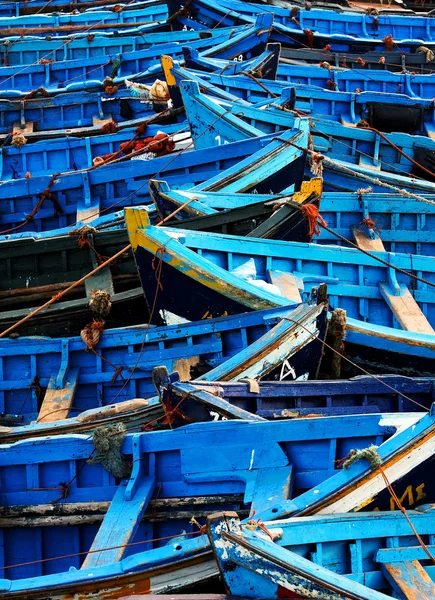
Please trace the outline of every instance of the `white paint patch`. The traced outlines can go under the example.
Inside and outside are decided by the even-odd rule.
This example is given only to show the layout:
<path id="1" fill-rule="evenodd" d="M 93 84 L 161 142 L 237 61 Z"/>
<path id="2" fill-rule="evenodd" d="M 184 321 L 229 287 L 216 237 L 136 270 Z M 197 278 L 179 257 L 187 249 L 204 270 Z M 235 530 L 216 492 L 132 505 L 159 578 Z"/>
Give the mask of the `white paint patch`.
<path id="1" fill-rule="evenodd" d="M 403 413 L 399 415 L 386 415 L 380 419 L 379 424 L 381 426 L 388 427 L 392 427 L 396 428 L 396 430 L 392 437 L 396 436 L 400 432 L 412 426 L 414 428 L 416 423 L 420 421 L 427 413 Z"/>
<path id="2" fill-rule="evenodd" d="M 249 470 L 252 470 L 253 466 L 254 459 L 255 453 L 255 449 L 252 450 L 252 451 L 250 463 Z"/>

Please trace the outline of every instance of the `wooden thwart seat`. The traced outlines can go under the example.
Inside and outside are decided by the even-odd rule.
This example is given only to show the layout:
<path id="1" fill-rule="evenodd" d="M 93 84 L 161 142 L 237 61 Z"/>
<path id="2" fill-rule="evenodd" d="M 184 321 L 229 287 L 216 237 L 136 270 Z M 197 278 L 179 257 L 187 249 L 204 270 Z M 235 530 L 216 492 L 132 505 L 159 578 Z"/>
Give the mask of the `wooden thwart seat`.
<path id="1" fill-rule="evenodd" d="M 376 235 L 374 239 L 370 238 L 366 233 L 357 228 L 353 228 L 353 235 L 356 243 L 358 247 L 364 250 L 369 251 L 376 251 L 385 252 L 386 250 L 380 237 Z"/>
<path id="2" fill-rule="evenodd" d="M 50 423 L 67 418 L 73 403 L 77 383 L 78 373 L 78 369 L 71 369 L 66 372 L 62 389 L 56 383 L 56 378 L 51 377 L 40 409 L 37 423 Z"/>
<path id="3" fill-rule="evenodd" d="M 381 569 L 385 576 L 389 581 L 396 593 L 398 598 L 402 598 L 420 600 L 433 600 L 435 597 L 435 584 L 431 579 L 419 562 L 415 561 L 411 561 L 390 563 L 382 565 Z"/>
<path id="4" fill-rule="evenodd" d="M 401 284 L 401 294 L 396 296 L 390 286 L 384 282 L 380 282 L 380 290 L 382 295 L 391 309 L 395 317 L 400 325 L 404 330 L 426 334 L 435 334 L 434 330 L 423 313 L 407 287 Z"/>
<path id="5" fill-rule="evenodd" d="M 281 291 L 282 296 L 297 303 L 301 303 L 302 299 L 299 290 L 297 280 L 292 274 L 283 272 L 269 270 L 268 272 L 269 278 L 271 283 L 277 287 Z"/>

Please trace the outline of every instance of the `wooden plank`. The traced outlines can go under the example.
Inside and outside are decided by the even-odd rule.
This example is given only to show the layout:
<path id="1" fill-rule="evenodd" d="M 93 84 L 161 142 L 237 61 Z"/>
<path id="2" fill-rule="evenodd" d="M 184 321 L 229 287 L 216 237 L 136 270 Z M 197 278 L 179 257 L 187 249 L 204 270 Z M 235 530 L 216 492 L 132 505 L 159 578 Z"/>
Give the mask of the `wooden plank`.
<path id="1" fill-rule="evenodd" d="M 144 595 L 137 595 L 125 596 L 117 600 L 244 600 L 245 597 L 241 596 L 229 595 L 221 594 L 205 593 L 207 594 L 188 594 L 156 595 L 152 594 Z"/>
<path id="2" fill-rule="evenodd" d="M 418 561 L 407 561 L 405 562 L 381 565 L 381 568 L 384 574 L 393 587 L 396 597 L 406 600 L 433 600 L 435 597 L 435 584 Z"/>
<path id="3" fill-rule="evenodd" d="M 430 324 L 406 286 L 401 285 L 401 294 L 395 296 L 390 286 L 380 281 L 380 290 L 382 295 L 393 312 L 400 325 L 404 330 L 428 334 L 435 334 L 434 330 Z"/>
<path id="4" fill-rule="evenodd" d="M 364 250 L 371 251 L 378 251 L 385 252 L 386 250 L 380 237 L 376 235 L 375 239 L 370 238 L 366 233 L 357 228 L 352 228 L 354 238 L 358 247 Z"/>
<path id="5" fill-rule="evenodd" d="M 243 600 L 246 598 L 242 596 L 220 594 L 208 593 L 204 594 L 188 594 L 156 595 L 152 594 L 142 595 L 141 594 L 137 595 L 125 596 L 117 600 Z"/>
<path id="6" fill-rule="evenodd" d="M 13 134 L 22 134 L 33 133 L 34 127 L 34 123 L 29 121 L 23 124 L 21 123 L 15 123 L 13 126 Z"/>
<path id="7" fill-rule="evenodd" d="M 59 388 L 56 384 L 56 379 L 51 376 L 40 410 L 36 423 L 51 423 L 68 417 L 70 409 L 72 405 L 76 389 L 78 374 L 78 369 L 66 371 L 64 388 Z"/>
<path id="8" fill-rule="evenodd" d="M 262 417 L 258 416 L 238 407 L 232 405 L 224 399 L 199 389 L 192 385 L 184 383 L 174 383 L 171 387 L 176 393 L 177 401 L 184 396 L 188 394 L 190 400 L 194 400 L 205 406 L 212 411 L 214 411 L 228 418 L 241 419 L 253 421 L 265 421 Z M 183 411 L 183 406 L 181 406 L 179 410 Z"/>
<path id="9" fill-rule="evenodd" d="M 111 564 L 121 560 L 127 547 L 118 547 L 129 543 L 133 537 L 152 496 L 156 482 L 155 476 L 145 476 L 140 481 L 132 499 L 126 500 L 126 486 L 120 484 L 94 540 L 90 550 L 83 563 L 81 569 Z M 102 550 L 105 548 L 114 548 L 109 550 Z"/>
<path id="10" fill-rule="evenodd" d="M 107 124 L 113 120 L 111 114 L 106 117 L 102 119 L 99 118 L 99 116 L 95 115 L 92 118 L 93 126 L 101 128 L 103 126 Z"/>
<path id="11" fill-rule="evenodd" d="M 302 299 L 299 290 L 296 278 L 292 274 L 283 272 L 269 270 L 268 272 L 269 278 L 271 283 L 277 287 L 280 291 L 282 296 L 292 301 L 297 303 L 301 303 Z"/>

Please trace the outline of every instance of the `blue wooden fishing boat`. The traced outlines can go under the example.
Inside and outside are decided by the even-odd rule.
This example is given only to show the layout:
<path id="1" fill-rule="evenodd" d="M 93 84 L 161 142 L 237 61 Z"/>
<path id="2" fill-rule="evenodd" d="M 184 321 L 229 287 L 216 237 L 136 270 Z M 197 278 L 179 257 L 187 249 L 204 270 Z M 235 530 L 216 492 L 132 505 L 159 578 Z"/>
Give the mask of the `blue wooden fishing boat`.
<path id="1" fill-rule="evenodd" d="M 110 6 L 118 4 L 117 0 L 74 0 L 70 1 L 66 0 L 50 0 L 49 5 L 46 0 L 21 0 L 13 1 L 3 0 L 0 3 L 0 15 L 8 17 L 15 17 L 27 15 L 57 12 L 71 12 L 77 9 L 81 11 L 91 9 L 95 10 L 99 7 L 103 7 L 103 9 L 110 9 Z M 130 2 L 122 7 L 128 10 L 134 4 L 138 4 L 138 2 L 134 3 Z"/>
<path id="2" fill-rule="evenodd" d="M 65 85 L 75 81 L 76 91 L 80 85 L 87 88 L 106 89 L 118 85 L 128 78 L 135 76 L 142 81 L 148 70 L 159 61 L 161 54 L 168 54 L 182 59 L 182 47 L 178 41 L 172 42 L 168 33 L 167 41 L 135 52 L 115 53 L 110 47 L 105 55 L 70 60 L 52 61 L 43 59 L 42 64 L 29 64 L 24 69 L 22 65 L 0 67 L 0 95 L 5 95 L 10 90 L 28 93 L 43 86 L 45 91 L 49 93 L 66 91 Z M 221 59 L 250 58 L 262 53 L 266 46 L 273 18 L 270 14 L 260 15 L 253 26 L 243 29 L 231 37 L 223 36 L 219 38 L 207 37 L 191 42 L 195 49 L 200 51 L 204 57 L 217 57 Z M 112 81 L 105 83 L 107 77 Z M 150 77 L 155 78 L 151 73 Z"/>
<path id="3" fill-rule="evenodd" d="M 305 48 L 291 48 L 283 47 L 281 53 L 281 61 L 285 64 L 318 64 L 326 62 L 333 68 L 364 69 L 371 70 L 385 70 L 394 72 L 411 71 L 423 74 L 432 72 L 431 62 L 427 61 L 426 54 L 422 51 L 411 53 L 403 53 L 399 51 L 392 51 L 351 53 L 333 52 L 329 50 Z"/>
<path id="4" fill-rule="evenodd" d="M 111 121 L 116 122 L 148 117 L 154 114 L 153 102 L 157 102 L 157 97 L 153 100 L 148 89 L 148 98 L 133 94 L 129 89 L 119 90 L 114 94 L 110 95 L 100 91 L 96 92 L 83 90 L 75 91 L 76 84 L 72 83 L 65 87 L 68 93 L 64 93 L 54 96 L 44 96 L 42 91 L 25 101 L 17 91 L 18 98 L 14 97 L 16 93 L 10 92 L 11 99 L 0 99 L 0 110 L 3 119 L 0 123 L 0 132 L 8 135 L 15 127 L 17 132 L 24 134 L 29 131 L 47 132 L 57 128 L 67 135 L 71 129 L 93 126 L 100 128 Z M 168 104 L 159 102 L 159 111 L 165 109 Z M 78 88 L 83 87 L 80 82 Z"/>
<path id="5" fill-rule="evenodd" d="M 46 33 L 57 36 L 68 31 L 73 32 L 77 29 L 85 29 L 92 27 L 93 33 L 109 28 L 116 29 L 144 25 L 149 23 L 166 21 L 168 15 L 166 3 L 153 0 L 148 0 L 117 10 L 87 10 L 73 14 L 42 14 L 18 17 L 0 17 L 0 36 L 3 37 L 37 32 L 42 35 Z"/>
<path id="6" fill-rule="evenodd" d="M 328 45 L 333 51 L 351 52 L 363 49 L 377 51 L 388 50 L 398 47 L 404 52 L 413 51 L 422 45 L 431 47 L 434 42 L 433 24 L 430 17 L 423 16 L 381 15 L 372 15 L 361 13 L 327 11 L 314 9 L 310 10 L 294 7 L 293 11 L 273 6 L 274 28 L 271 39 L 296 47 L 323 48 Z M 180 20 L 189 27 L 195 28 L 195 22 L 200 21 L 203 25 L 212 26 L 218 22 L 222 25 L 229 26 L 251 21 L 257 14 L 271 11 L 270 6 L 241 2 L 237 0 L 220 0 L 219 5 L 208 0 L 193 0 L 188 7 L 187 16 L 183 15 Z"/>
<path id="7" fill-rule="evenodd" d="M 362 69 L 333 69 L 329 63 L 320 57 L 320 65 L 296 64 L 279 64 L 276 75 L 277 81 L 293 84 L 311 85 L 334 91 L 351 92 L 375 92 L 401 94 L 412 97 L 431 99 L 435 91 L 435 82 L 431 74 L 418 74 L 406 72 L 393 73 L 387 70 L 376 70 L 368 72 Z M 212 72 L 218 70 L 212 68 L 219 64 L 202 56 L 195 47 L 189 53 L 185 52 L 185 63 L 187 68 Z M 239 67 L 239 72 L 244 70 L 243 63 Z M 262 75 L 261 79 L 272 79 Z M 228 76 L 236 73 L 224 73 Z"/>
<path id="8" fill-rule="evenodd" d="M 228 76 L 234 75 L 243 72 L 251 73 L 264 79 L 276 80 L 278 65 L 280 58 L 281 44 L 274 44 L 267 44 L 267 50 L 262 56 L 258 56 L 257 59 L 243 60 L 243 55 L 239 54 L 233 62 L 229 62 L 218 58 L 212 58 L 204 56 L 195 48 L 191 45 L 183 47 L 184 64 L 186 68 L 203 70 L 202 66 L 206 71 L 224 73 Z"/>
<path id="9" fill-rule="evenodd" d="M 380 194 L 361 190 L 355 193 L 345 193 L 325 192 L 321 193 L 320 211 L 330 230 L 322 228 L 312 237 L 311 242 L 325 244 L 350 245 L 346 239 L 365 248 L 434 256 L 435 250 L 434 196 L 424 196 L 432 203 L 403 198 L 397 194 Z M 191 192 L 187 190 L 171 190 L 164 181 L 151 181 L 149 185 L 153 200 L 162 215 L 168 216 L 183 205 L 187 205 L 172 217 L 179 220 L 178 227 L 189 229 L 202 217 L 216 215 L 223 211 L 222 219 L 227 218 L 229 222 L 241 208 L 261 203 L 274 208 L 287 206 L 287 203 L 300 202 L 301 192 L 294 196 L 259 194 L 238 194 L 199 192 Z M 302 241 L 292 237 L 291 241 Z M 166 222 L 171 226 L 173 221 Z M 301 185 L 303 190 L 306 182 Z"/>
<path id="10" fill-rule="evenodd" d="M 180 152 L 172 157 L 165 156 L 149 160 L 131 160 L 104 165 L 96 169 L 74 173 L 9 181 L 0 186 L 0 235 L 6 235 L 18 231 L 45 231 L 71 225 L 86 218 L 89 223 L 102 212 L 114 211 L 128 204 L 142 204 L 150 202 L 147 184 L 149 179 L 164 175 L 174 187 L 191 187 L 204 182 L 207 189 L 218 190 L 228 186 L 229 191 L 234 191 L 234 186 L 241 191 L 251 190 L 276 192 L 297 190 L 302 182 L 305 159 L 304 153 L 286 142 L 290 140 L 305 148 L 308 141 L 308 124 L 306 119 L 300 119 L 295 130 L 283 132 L 279 141 L 275 141 L 272 136 L 264 136 L 234 144 L 229 144 L 203 151 Z M 45 196 L 41 206 L 41 193 L 50 192 L 50 199 Z M 32 213 L 32 220 L 26 217 Z"/>
<path id="11" fill-rule="evenodd" d="M 380 70 L 368 72 L 364 70 L 355 69 L 337 70 L 326 68 L 321 66 L 281 64 L 277 71 L 277 80 L 291 84 L 295 83 L 319 86 L 326 89 L 346 92 L 365 91 L 404 94 L 411 97 L 431 99 L 435 91 L 435 83 L 434 78 L 431 74 L 395 73 Z"/>
<path id="12" fill-rule="evenodd" d="M 382 190 L 382 181 L 411 190 L 421 189 L 432 194 L 435 190 L 433 184 L 434 176 L 431 168 L 435 150 L 434 140 L 400 133 L 386 135 L 366 128 L 353 128 L 315 118 L 310 118 L 312 149 L 326 155 L 326 165 L 336 168 L 323 174 L 328 189 L 358 189 L 361 182 L 352 169 L 356 168 L 371 180 L 376 190 Z M 181 92 L 192 134 L 196 147 L 203 148 L 258 135 L 262 132 L 278 131 L 285 128 L 286 119 L 291 127 L 294 121 L 294 114 L 290 115 L 273 107 L 254 108 L 237 102 L 222 103 L 200 93 L 198 82 L 187 81 L 181 83 Z M 429 184 L 420 179 L 432 180 Z M 408 174 L 415 176 L 409 179 Z M 196 132 L 204 132 L 201 136 Z M 376 171 L 376 179 L 372 176 Z"/>
<path id="13" fill-rule="evenodd" d="M 103 330 L 95 337 L 87 325 L 80 336 L 67 338 L 26 337 L 0 341 L 0 355 L 5 374 L 0 384 L 2 401 L 0 439 L 2 443 L 36 436 L 86 431 L 101 424 L 126 420 L 131 428 L 137 429 L 157 415 L 158 401 L 148 400 L 155 395 L 152 372 L 155 365 L 162 365 L 172 370 L 178 368 L 183 379 L 198 378 L 205 381 L 219 378 L 225 380 L 281 376 L 294 377 L 316 377 L 322 353 L 321 344 L 316 340 L 325 336 L 326 312 L 323 304 L 301 305 L 295 309 L 260 311 L 237 316 L 152 328 L 146 326 Z"/>
<path id="14" fill-rule="evenodd" d="M 373 127 L 386 131 L 396 131 L 398 122 L 403 123 L 401 131 L 408 133 L 427 135 L 433 137 L 434 111 L 430 100 L 409 97 L 403 94 L 374 92 L 341 92 L 325 90 L 318 87 L 296 83 L 292 85 L 296 97 L 292 107 L 315 118 L 337 121 L 343 124 L 362 125 L 364 121 Z M 207 93 L 227 101 L 246 101 L 252 104 L 267 101 L 286 93 L 287 83 L 264 80 L 253 81 L 251 77 L 241 74 L 228 77 L 224 74 L 195 72 L 172 65 L 170 59 L 164 57 L 163 64 L 166 80 L 175 106 L 180 106 L 180 95 L 175 86 L 183 80 L 192 80 L 197 82 L 201 89 Z"/>
<path id="15" fill-rule="evenodd" d="M 242 411 L 270 420 L 319 416 L 331 416 L 399 412 L 412 412 L 430 409 L 433 397 L 434 383 L 433 378 L 413 378 L 395 375 L 382 375 L 374 377 L 365 375 L 344 380 L 294 381 L 261 381 L 256 385 L 246 382 L 234 382 L 230 383 L 217 381 L 203 382 L 178 382 L 177 373 L 173 373 L 161 389 L 161 400 L 167 410 L 178 405 L 185 394 L 189 394 L 179 407 L 181 413 L 186 414 L 194 403 L 204 406 L 207 412 L 233 418 L 246 418 Z"/>
<path id="16" fill-rule="evenodd" d="M 178 31 L 153 31 L 153 25 L 148 33 L 146 27 L 136 31 L 135 35 L 109 32 L 93 34 L 88 39 L 88 35 L 77 35 L 65 37 L 66 44 L 59 43 L 62 36 L 51 39 L 36 36 L 16 37 L 7 38 L 8 43 L 0 44 L 0 61 L 3 66 L 22 66 L 37 63 L 42 59 L 47 59 L 55 62 L 89 58 L 99 56 L 104 56 L 108 53 L 119 54 L 144 50 L 157 44 L 168 43 L 168 36 L 173 43 L 187 44 L 211 37 L 223 41 L 235 32 L 239 32 L 244 28 L 251 28 L 250 24 L 236 28 L 218 28 L 205 31 L 201 30 L 195 31 L 182 30 Z"/>
<path id="17" fill-rule="evenodd" d="M 192 204 L 198 206 L 199 202 L 193 199 L 195 193 L 188 193 L 189 198 L 185 198 L 181 203 L 171 203 L 171 196 L 166 194 L 166 182 L 149 181 L 149 189 L 157 210 L 160 216 L 168 226 L 201 231 L 210 231 L 270 239 L 277 239 L 293 241 L 311 241 L 310 227 L 305 215 L 307 205 L 313 205 L 318 208 L 321 192 L 321 179 L 314 179 L 309 182 L 302 182 L 301 191 L 289 196 L 279 196 L 282 205 L 278 206 L 273 201 L 265 202 L 255 194 L 229 194 L 238 201 L 238 195 L 242 196 L 246 201 L 244 205 L 228 210 L 219 211 L 213 209 L 202 211 L 195 208 L 191 209 Z M 185 211 L 180 207 L 189 201 Z M 220 197 L 226 194 L 218 193 L 212 193 Z M 153 216 L 149 210 L 150 220 Z M 183 196 L 182 192 L 177 199 Z"/>
<path id="18" fill-rule="evenodd" d="M 79 436 L 45 437 L 0 447 L 0 467 L 2 478 L 2 533 L 9 552 L 4 556 L 1 598 L 26 597 L 36 600 L 46 598 L 48 592 L 56 600 L 72 593 L 80 600 L 97 594 L 106 599 L 126 592 L 171 592 L 216 575 L 216 565 L 211 556 L 209 542 L 198 526 L 211 511 L 231 509 L 255 512 L 256 518 L 279 519 L 291 511 L 313 486 L 319 500 L 327 502 L 331 510 L 338 494 L 332 491 L 332 482 L 338 479 L 356 485 L 360 500 L 367 497 L 366 485 L 373 479 L 370 466 L 364 461 L 353 464 L 348 470 L 338 469 L 333 461 L 346 455 L 353 449 L 376 443 L 390 479 L 399 488 L 401 484 L 388 465 L 389 460 L 395 459 L 400 468 L 403 462 L 402 480 L 412 486 L 421 485 L 429 500 L 432 494 L 427 461 L 418 452 L 415 461 L 400 461 L 399 443 L 404 456 L 417 441 L 416 433 L 426 432 L 426 445 L 434 436 L 433 416 L 415 414 L 411 418 L 400 415 L 377 415 L 255 423 L 239 421 L 194 424 L 174 431 L 123 436 L 123 429 L 100 430 L 94 438 Z M 390 497 L 382 501 L 385 483 L 373 493 L 381 507 L 390 508 Z M 112 439 L 112 461 L 99 449 Z M 413 477 L 422 460 L 426 463 L 425 478 Z M 320 503 L 312 502 L 314 511 L 318 511 Z M 328 487 L 332 494 L 325 500 L 325 492 Z"/>
<path id="19" fill-rule="evenodd" d="M 149 226 L 146 212 L 139 209 L 126 209 L 126 223 L 145 294 L 149 302 L 154 300 L 150 264 L 156 254 L 162 261 L 162 282 L 164 289 L 157 299 L 156 307 L 163 307 L 187 318 L 200 318 L 207 310 L 214 314 L 237 313 L 242 306 L 256 309 L 279 305 L 303 298 L 313 284 L 326 283 L 329 287 L 330 307 L 347 310 L 347 350 L 358 361 L 366 361 L 383 372 L 392 365 L 396 373 L 430 374 L 435 342 L 433 309 L 435 305 L 433 262 L 431 257 L 382 252 L 364 253 L 358 249 L 266 240 L 183 230 L 173 230 Z M 176 292 L 180 289 L 186 290 L 182 298 Z"/>
<path id="20" fill-rule="evenodd" d="M 0 180 L 3 182 L 16 179 L 37 177 L 51 175 L 54 168 L 58 173 L 76 172 L 97 166 L 110 158 L 115 159 L 127 156 L 132 157 L 137 150 L 142 150 L 146 144 L 150 144 L 150 151 L 161 149 L 161 133 L 168 137 L 167 150 L 181 150 L 185 144 L 190 143 L 190 131 L 187 124 L 179 123 L 158 125 L 152 123 L 165 122 L 165 114 L 161 117 L 157 114 L 149 117 L 147 125 L 147 120 L 138 120 L 136 127 L 125 127 L 116 133 L 110 132 L 104 133 L 99 126 L 99 135 L 69 136 L 63 136 L 27 143 L 23 146 L 4 145 L 2 149 L 2 160 L 0 164 Z"/>
<path id="21" fill-rule="evenodd" d="M 396 598 L 430 600 L 435 594 L 433 569 L 432 548 L 431 542 L 435 529 L 434 504 L 428 504 L 407 513 L 407 518 L 399 511 L 389 512 L 349 514 L 283 520 L 265 523 L 260 527 L 256 521 L 242 524 L 236 512 L 222 512 L 208 517 L 207 530 L 227 589 L 231 594 L 257 598 L 304 598 L 308 592 L 312 597 L 369 600 L 385 600 Z"/>

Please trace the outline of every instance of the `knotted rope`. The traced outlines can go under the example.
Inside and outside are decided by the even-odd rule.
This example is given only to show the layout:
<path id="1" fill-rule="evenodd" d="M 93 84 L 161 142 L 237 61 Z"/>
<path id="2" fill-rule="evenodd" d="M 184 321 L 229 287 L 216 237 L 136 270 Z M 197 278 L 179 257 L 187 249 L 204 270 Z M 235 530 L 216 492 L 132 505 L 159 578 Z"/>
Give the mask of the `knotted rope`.
<path id="1" fill-rule="evenodd" d="M 26 137 L 22 134 L 18 132 L 17 132 L 15 133 L 14 133 L 11 141 L 11 145 L 17 149 L 23 147 L 27 142 L 27 141 Z"/>
<path id="2" fill-rule="evenodd" d="M 80 332 L 80 336 L 82 340 L 86 346 L 86 351 L 90 350 L 94 352 L 102 336 L 105 324 L 104 321 L 93 321 L 85 326 Z"/>
<path id="3" fill-rule="evenodd" d="M 376 469 L 382 465 L 382 460 L 380 456 L 377 451 L 377 447 L 373 445 L 367 448 L 355 450 L 353 449 L 349 452 L 348 456 L 340 462 L 343 469 L 348 469 L 351 465 L 360 460 L 366 460 L 369 462 L 372 469 Z"/>
<path id="4" fill-rule="evenodd" d="M 420 47 L 416 49 L 416 53 L 424 53 L 426 57 L 426 63 L 432 62 L 434 60 L 435 56 L 434 52 L 432 50 L 425 46 L 420 46 Z"/>
<path id="5" fill-rule="evenodd" d="M 383 41 L 385 46 L 385 50 L 390 51 L 392 51 L 394 47 L 395 43 L 391 34 L 389 35 L 384 37 L 382 41 Z"/>
<path id="6" fill-rule="evenodd" d="M 313 235 L 320 235 L 320 224 L 327 225 L 326 221 L 323 219 L 319 213 L 318 207 L 314 204 L 307 204 L 300 207 L 301 212 L 308 222 L 309 230 L 308 232 L 309 240 L 311 243 Z"/>
<path id="7" fill-rule="evenodd" d="M 308 48 L 312 49 L 314 45 L 314 33 L 308 28 L 307 28 L 303 30 L 303 31 L 307 39 L 307 44 Z"/>
<path id="8" fill-rule="evenodd" d="M 101 290 L 92 290 L 89 302 L 89 307 L 94 315 L 98 317 L 102 320 L 108 315 L 111 309 L 112 305 L 110 294 L 108 292 Z"/>
<path id="9" fill-rule="evenodd" d="M 99 427 L 94 430 L 92 439 L 97 454 L 87 460 L 87 464 L 95 465 L 99 464 L 115 478 L 121 479 L 130 475 L 131 471 L 131 465 L 126 461 L 125 457 L 121 454 L 121 450 L 126 434 L 126 426 L 122 423 L 116 423 L 118 424 L 105 427 Z"/>
<path id="10" fill-rule="evenodd" d="M 78 235 L 77 243 L 80 248 L 89 248 L 95 253 L 98 264 L 100 264 L 106 260 L 107 260 L 107 257 L 100 254 L 92 244 L 88 236 L 98 232 L 93 226 L 85 225 L 79 229 L 75 229 L 67 233 L 69 236 Z"/>

